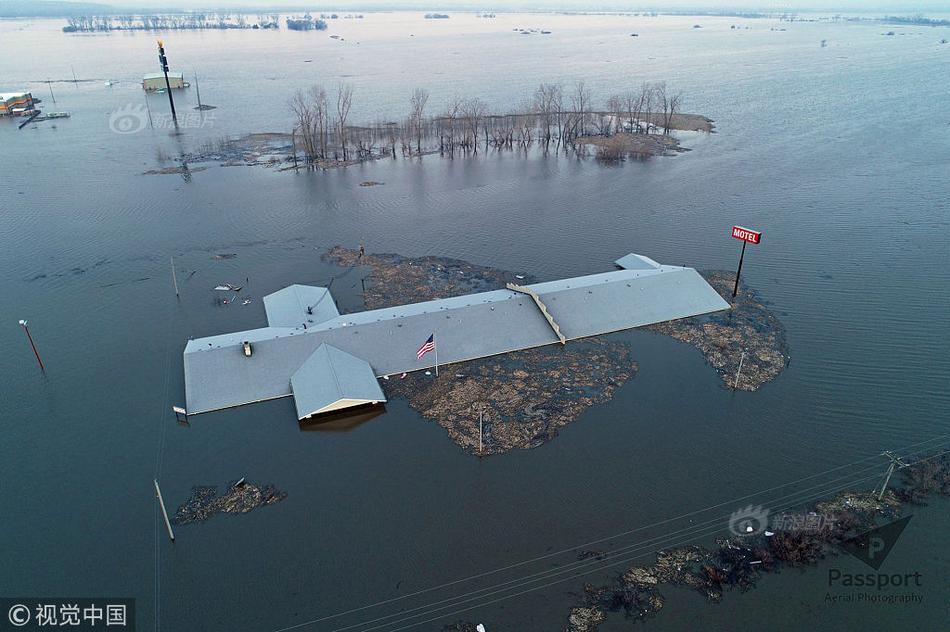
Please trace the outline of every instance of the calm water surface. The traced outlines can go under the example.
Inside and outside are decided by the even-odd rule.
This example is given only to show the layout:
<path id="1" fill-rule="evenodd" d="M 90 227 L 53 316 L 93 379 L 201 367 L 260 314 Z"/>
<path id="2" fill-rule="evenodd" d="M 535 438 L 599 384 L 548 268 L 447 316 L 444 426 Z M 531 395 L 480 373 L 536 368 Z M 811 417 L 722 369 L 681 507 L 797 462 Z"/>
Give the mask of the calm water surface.
<path id="1" fill-rule="evenodd" d="M 883 471 L 876 459 L 744 500 L 732 501 L 889 450 L 928 440 L 937 447 L 950 428 L 950 207 L 950 102 L 946 97 L 947 29 L 895 28 L 866 25 L 788 24 L 764 20 L 516 15 L 429 21 L 407 12 L 332 23 L 329 33 L 214 32 L 169 34 L 165 39 L 173 67 L 201 74 L 202 99 L 219 108 L 177 138 L 160 129 L 125 135 L 109 132 L 110 112 L 145 104 L 137 80 L 155 67 L 154 37 L 148 34 L 62 35 L 59 21 L 0 21 L 0 92 L 27 88 L 73 118 L 18 130 L 11 120 L 0 121 L 0 315 L 0 405 L 3 439 L 0 443 L 0 595 L 129 595 L 137 598 L 140 630 L 274 630 L 427 588 L 723 503 L 691 520 L 715 525 L 692 536 L 703 541 L 726 534 L 722 514 L 749 502 L 779 509 L 792 493 L 807 497 Z M 368 251 L 456 257 L 549 279 L 610 269 L 611 261 L 630 251 L 699 268 L 733 268 L 739 245 L 727 235 L 734 222 L 765 230 L 763 244 L 749 252 L 744 273 L 786 323 L 793 362 L 778 380 L 754 394 L 728 392 L 693 348 L 644 332 L 625 332 L 642 370 L 610 403 L 593 408 L 543 448 L 479 460 L 461 452 L 440 429 L 395 400 L 384 414 L 348 432 L 300 431 L 289 399 L 204 416 L 178 427 L 168 407 L 183 400 L 181 354 L 186 338 L 263 325 L 261 296 L 290 283 L 326 283 L 338 270 L 319 261 L 328 246 L 365 241 Z M 489 152 L 473 158 L 386 161 L 315 174 L 213 167 L 190 177 L 141 175 L 210 138 L 290 129 L 287 100 L 296 88 L 347 80 L 356 87 L 353 121 L 401 118 L 416 84 L 429 88 L 433 111 L 454 94 L 477 95 L 499 110 L 518 106 L 539 82 L 586 80 L 599 99 L 647 80 L 666 80 L 685 94 L 685 109 L 715 118 L 717 134 L 686 137 L 689 154 L 614 167 L 566 157 Z M 670 590 L 668 607 L 648 627 L 729 629 L 874 629 L 901 624 L 929 630 L 946 617 L 948 504 L 939 502 L 917 512 L 886 568 L 924 574 L 923 603 L 915 606 L 826 606 L 826 567 L 860 571 L 857 561 L 836 559 L 804 573 L 786 572 L 714 607 L 692 593 Z M 369 621 L 572 562 L 572 552 L 303 629 L 440 629 L 443 623 L 478 619 L 494 630 L 560 630 L 583 582 L 608 579 L 615 567 L 497 602 L 543 581 L 446 607 L 416 619 Z M 185 501 L 192 485 L 223 483 L 243 476 L 287 490 L 287 501 L 249 514 L 180 527 L 175 545 L 164 539 L 150 488 L 157 472 L 170 507 Z M 597 545 L 609 549 L 644 541 L 642 552 L 681 541 L 675 533 L 692 525 L 682 518 Z M 252 306 L 217 307 L 211 286 L 248 277 Z M 48 370 L 41 375 L 16 320 L 27 317 Z M 358 307 L 358 275 L 332 286 L 344 306 Z M 167 259 L 174 254 L 186 279 L 175 302 Z M 553 35 L 520 36 L 513 27 L 547 28 Z M 165 112 L 165 95 L 152 95 L 148 107 Z M 184 112 L 196 95 L 176 93 Z M 604 630 L 630 626 L 615 615 Z M 217 252 L 238 253 L 233 260 L 212 261 Z"/>

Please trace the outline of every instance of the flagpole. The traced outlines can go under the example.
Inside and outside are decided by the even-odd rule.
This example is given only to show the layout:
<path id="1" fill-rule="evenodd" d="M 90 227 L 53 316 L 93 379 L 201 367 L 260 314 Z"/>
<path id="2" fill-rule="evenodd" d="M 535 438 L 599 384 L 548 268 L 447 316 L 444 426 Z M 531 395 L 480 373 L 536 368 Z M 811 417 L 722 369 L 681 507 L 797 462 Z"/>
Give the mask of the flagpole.
<path id="1" fill-rule="evenodd" d="M 435 372 L 437 378 L 439 374 L 438 348 L 438 343 L 434 344 L 435 350 L 434 348 L 435 354 Z M 435 343 L 434 333 L 433 335 L 433 340 Z"/>

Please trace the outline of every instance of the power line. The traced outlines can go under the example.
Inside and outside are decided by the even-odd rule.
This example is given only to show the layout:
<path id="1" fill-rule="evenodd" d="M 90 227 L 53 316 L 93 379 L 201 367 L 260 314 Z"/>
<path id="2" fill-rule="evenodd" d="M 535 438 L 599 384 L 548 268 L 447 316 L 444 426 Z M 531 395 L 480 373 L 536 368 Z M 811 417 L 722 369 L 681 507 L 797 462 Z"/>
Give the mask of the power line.
<path id="1" fill-rule="evenodd" d="M 438 620 L 442 620 L 454 617 L 465 612 L 555 585 L 562 582 L 623 564 L 629 563 L 633 560 L 653 554 L 659 548 L 651 546 L 648 551 L 626 557 L 617 561 L 590 569 L 512 594 L 506 595 L 451 612 L 396 628 L 389 628 L 390 632 L 397 632 Z M 472 601 L 476 601 L 481 598 L 475 598 L 394 621 L 362 629 L 362 632 L 368 632 L 384 627 L 401 623 L 417 617 L 424 616 Z M 675 543 L 668 543 L 664 548 L 679 546 L 694 540 L 700 535 L 707 536 L 721 530 L 721 524 L 711 529 L 704 529 L 704 534 L 697 533 Z M 812 498 L 818 498 L 835 491 L 840 491 L 860 482 L 875 478 L 872 474 L 831 489 L 825 490 Z M 781 509 L 780 512 L 803 504 L 808 499 L 802 499 Z M 923 462 L 950 452 L 947 450 L 917 462 Z M 487 596 L 507 591 L 501 590 L 483 596 Z M 349 627 L 361 627 L 365 624 Z"/>
<path id="2" fill-rule="evenodd" d="M 877 458 L 879 454 L 871 456 L 767 489 L 729 500 L 671 518 L 645 525 L 612 535 L 494 569 L 381 601 L 329 615 L 275 630 L 275 632 L 285 632 L 362 611 L 405 600 L 410 598 L 499 573 L 597 544 L 695 515 L 717 508 L 736 503 L 808 480 L 863 463 Z M 950 436 L 943 435 L 905 446 L 905 449 L 924 445 Z M 509 585 L 520 580 L 516 579 L 495 586 Z M 473 594 L 490 590 L 493 586 L 467 594 Z M 826 482 L 808 489 L 830 484 Z M 415 608 L 406 612 L 418 610 L 427 606 Z M 435 603 L 439 604 L 452 599 L 448 599 Z M 538 576 L 538 572 L 527 577 Z M 872 468 L 866 468 L 859 471 L 866 471 Z"/>
<path id="3" fill-rule="evenodd" d="M 409 616 L 397 621 L 362 629 L 366 632 L 390 625 L 466 603 L 555 576 L 595 566 L 597 567 L 583 573 L 593 572 L 606 567 L 598 563 L 604 560 L 583 560 L 554 569 L 550 569 L 467 593 L 367 621 L 340 628 L 335 628 L 332 632 L 341 632 L 375 623 L 449 602 L 456 602 L 437 609 Z M 704 530 L 712 526 L 712 530 L 703 535 L 708 535 L 722 530 L 722 523 L 731 516 L 725 515 L 660 536 L 622 547 L 608 554 L 614 557 L 621 552 L 630 553 L 636 550 L 649 549 L 650 553 L 665 547 L 657 546 L 672 536 L 683 533 Z M 857 474 L 878 468 L 871 466 L 847 476 L 813 486 L 797 492 L 773 499 L 770 504 L 796 498 L 787 508 L 798 506 L 814 498 L 819 498 L 829 493 L 832 489 L 825 489 L 814 495 L 801 495 L 805 492 L 851 478 Z M 872 474 L 859 479 L 850 480 L 839 488 L 846 488 L 856 483 L 877 476 Z M 481 596 L 474 596 L 487 591 L 491 591 Z M 458 601 L 466 596 L 470 598 Z"/>

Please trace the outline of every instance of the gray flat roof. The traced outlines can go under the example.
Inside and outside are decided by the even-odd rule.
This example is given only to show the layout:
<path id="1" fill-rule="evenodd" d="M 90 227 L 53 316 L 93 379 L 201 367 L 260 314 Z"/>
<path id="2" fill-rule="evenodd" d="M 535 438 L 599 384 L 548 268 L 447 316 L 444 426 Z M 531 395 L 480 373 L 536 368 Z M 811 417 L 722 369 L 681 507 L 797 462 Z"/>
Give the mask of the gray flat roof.
<path id="1" fill-rule="evenodd" d="M 304 328 L 269 327 L 188 341 L 184 353 L 186 401 L 189 413 L 199 413 L 291 395 L 291 377 L 324 342 L 368 362 L 377 377 L 433 367 L 436 359 L 432 352 L 417 361 L 415 351 L 434 333 L 440 365 L 560 342 L 530 296 L 505 289 L 344 315 Z M 656 264 L 643 269 L 628 269 L 535 284 L 529 287 L 538 293 L 568 340 L 728 309 L 730 305 L 692 268 L 660 265 Z M 245 340 L 253 342 L 253 357 L 245 357 L 240 343 Z"/>

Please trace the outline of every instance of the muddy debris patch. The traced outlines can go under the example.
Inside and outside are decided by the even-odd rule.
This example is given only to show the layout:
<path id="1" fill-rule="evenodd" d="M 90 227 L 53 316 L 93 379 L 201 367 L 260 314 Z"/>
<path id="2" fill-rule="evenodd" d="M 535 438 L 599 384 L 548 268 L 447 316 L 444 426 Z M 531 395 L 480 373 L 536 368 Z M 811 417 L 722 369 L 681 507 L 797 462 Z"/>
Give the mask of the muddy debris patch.
<path id="1" fill-rule="evenodd" d="M 741 283 L 737 298 L 732 298 L 735 277 L 734 273 L 723 271 L 702 271 L 702 276 L 726 301 L 733 304 L 732 310 L 650 325 L 644 328 L 664 334 L 694 346 L 702 352 L 708 364 L 715 369 L 727 387 L 748 391 L 754 391 L 780 375 L 790 361 L 784 326 L 755 291 Z M 742 369 L 736 382 L 740 361 Z"/>
<path id="2" fill-rule="evenodd" d="M 567 629 L 574 632 L 595 632 L 604 620 L 599 614 L 622 613 L 626 619 L 637 620 L 653 617 L 664 607 L 665 598 L 661 591 L 664 586 L 685 587 L 701 594 L 708 601 L 718 604 L 729 590 L 749 591 L 766 574 L 779 572 L 784 568 L 809 568 L 825 558 L 838 555 L 843 543 L 887 521 L 899 518 L 906 504 L 921 502 L 932 494 L 950 495 L 950 456 L 940 453 L 922 459 L 903 470 L 904 479 L 902 487 L 885 492 L 880 500 L 868 491 L 849 491 L 805 507 L 799 511 L 782 513 L 771 517 L 771 525 L 750 535 L 718 539 L 712 549 L 693 545 L 658 551 L 654 565 L 631 567 L 621 572 L 610 586 L 584 585 L 580 604 L 569 610 Z M 585 625 L 577 625 L 578 614 L 596 613 L 579 619 Z M 608 552 L 604 559 L 613 559 Z"/>
<path id="3" fill-rule="evenodd" d="M 555 345 L 513 352 L 444 367 L 438 377 L 417 371 L 404 377 L 394 376 L 383 384 L 389 397 L 404 397 L 411 407 L 443 427 L 454 441 L 465 450 L 476 454 L 487 455 L 538 447 L 553 439 L 561 428 L 575 420 L 589 407 L 609 401 L 616 390 L 635 375 L 637 366 L 626 344 L 607 339 L 597 338 L 575 341 L 565 347 Z M 482 448 L 479 452 L 479 410 L 482 410 Z"/>
<path id="4" fill-rule="evenodd" d="M 534 283 L 533 278 L 449 258 L 430 256 L 411 258 L 395 254 L 366 254 L 357 249 L 348 249 L 337 245 L 324 255 L 324 260 L 334 263 L 342 267 L 365 266 L 371 272 L 366 278 L 364 300 L 366 309 L 376 309 L 505 288 L 506 283 Z"/>
<path id="5" fill-rule="evenodd" d="M 173 523 L 181 525 L 196 522 L 203 522 L 218 513 L 247 513 L 257 508 L 277 503 L 288 497 L 286 493 L 269 484 L 258 485 L 242 480 L 227 483 L 225 493 L 219 494 L 218 486 L 193 486 L 190 499 L 179 507 L 173 519 Z"/>

